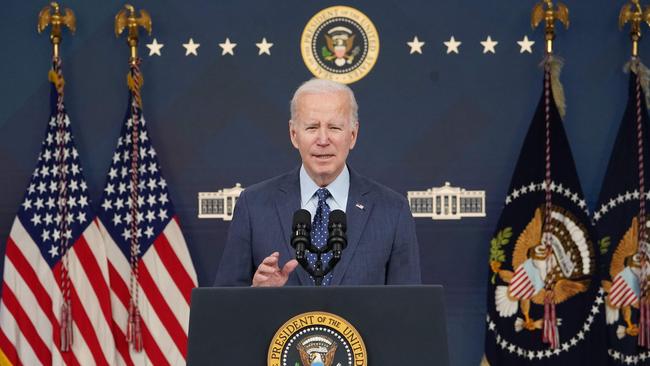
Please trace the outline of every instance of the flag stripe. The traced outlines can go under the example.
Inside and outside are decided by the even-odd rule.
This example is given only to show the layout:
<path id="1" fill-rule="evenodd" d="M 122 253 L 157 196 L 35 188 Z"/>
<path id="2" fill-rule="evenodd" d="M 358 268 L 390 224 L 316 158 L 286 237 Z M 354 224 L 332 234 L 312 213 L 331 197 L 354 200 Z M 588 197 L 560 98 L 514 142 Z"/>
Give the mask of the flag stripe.
<path id="1" fill-rule="evenodd" d="M 123 313 L 125 313 L 124 308 L 128 307 L 129 290 L 128 290 L 111 263 L 108 264 L 109 273 L 109 280 L 111 288 L 112 325 L 114 340 L 119 354 L 122 358 L 122 363 L 117 364 L 132 365 L 133 363 L 129 351 L 129 345 L 126 341 L 125 332 L 121 330 L 122 327 L 116 321 L 118 309 Z M 125 324 L 128 316 L 124 315 L 119 317 L 119 319 L 123 319 Z"/>
<path id="2" fill-rule="evenodd" d="M 121 350 L 120 355 L 126 355 L 124 359 L 134 362 L 133 360 L 138 360 L 137 365 L 141 364 L 166 365 L 168 362 L 150 331 L 145 321 L 141 322 L 142 330 L 144 353 L 140 352 L 135 352 L 126 341 L 126 326 L 121 326 L 114 322 L 114 332 L 116 339 L 116 343 Z M 128 317 L 127 308 L 122 306 L 114 307 L 114 318 L 124 319 L 124 325 Z M 174 346 L 170 343 L 172 347 Z"/>
<path id="3" fill-rule="evenodd" d="M 64 364 L 72 366 L 80 366 L 80 364 L 74 352 L 63 352 L 63 354 L 57 347 L 57 353 L 54 354 L 58 356 L 62 357 Z M 56 338 L 60 343 L 60 335 L 57 335 Z M 75 345 L 73 345 L 73 351 L 74 351 Z"/>
<path id="4" fill-rule="evenodd" d="M 115 341 L 116 347 L 120 356 L 121 356 L 117 363 L 119 365 L 134 366 L 133 360 L 131 359 L 129 351 L 129 344 L 127 343 L 125 334 L 121 331 L 117 323 L 113 320 L 112 328 Z"/>
<path id="5" fill-rule="evenodd" d="M 18 357 L 15 347 L 5 334 L 3 328 L 0 328 L 0 365 L 8 364 L 9 365 L 18 366 L 22 365 Z"/>
<path id="6" fill-rule="evenodd" d="M 87 313 L 84 305 L 77 292 L 76 286 L 72 285 L 70 291 L 70 295 L 73 319 L 75 324 L 78 328 L 78 335 L 80 333 L 89 349 L 95 364 L 102 365 L 108 365 L 108 362 L 99 343 L 98 337 L 96 331 Z M 61 267 L 59 262 L 54 268 L 55 276 L 60 276 Z M 79 337 L 75 337 L 74 341 L 76 342 L 80 341 Z M 84 360 L 88 359 L 85 357 L 80 357 L 80 359 Z"/>
<path id="7" fill-rule="evenodd" d="M 624 287 L 625 282 L 621 276 L 617 276 L 612 287 L 612 294 L 616 293 L 619 290 Z"/>
<path id="8" fill-rule="evenodd" d="M 110 294 L 108 284 L 104 274 L 99 264 L 88 243 L 82 234 L 74 246 L 74 253 L 78 259 L 85 273 L 87 278 L 84 279 L 91 285 L 95 295 L 92 299 L 93 301 L 98 303 L 98 308 L 101 309 L 104 318 L 102 323 L 106 323 L 101 325 L 109 326 L 111 317 L 110 303 L 106 301 L 102 302 L 96 299 L 110 299 Z M 93 225 L 86 230 L 91 230 L 95 227 Z M 105 279 L 102 281 L 97 279 Z M 92 296 L 88 296 L 89 300 Z"/>
<path id="9" fill-rule="evenodd" d="M 522 294 L 528 293 L 533 289 L 532 284 L 524 282 L 515 285 L 511 292 L 512 292 L 513 296 L 517 298 L 523 297 L 522 296 Z"/>
<path id="10" fill-rule="evenodd" d="M 632 303 L 636 297 L 636 296 L 633 292 L 629 291 L 625 291 L 620 293 L 620 295 L 613 299 L 611 300 L 612 304 L 618 307 L 628 305 Z"/>
<path id="11" fill-rule="evenodd" d="M 5 261 L 5 266 L 12 262 L 17 273 L 22 277 L 25 282 L 27 287 L 33 292 L 42 311 L 50 320 L 53 328 L 58 327 L 58 321 L 52 310 L 52 300 L 49 293 L 46 291 L 34 270 L 29 264 L 27 259 L 15 244 L 11 237 L 8 240 L 6 248 L 6 256 L 9 261 Z M 12 274 L 11 271 L 5 271 L 4 281 L 6 282 Z M 58 345 L 58 340 L 54 343 Z"/>
<path id="12" fill-rule="evenodd" d="M 18 357 L 16 352 L 15 354 L 15 349 L 8 339 L 4 334 L 0 328 L 0 365 L 5 366 L 5 365 L 10 366 L 16 366 L 20 365 Z M 4 350 L 9 351 L 9 355 L 5 354 Z"/>
<path id="13" fill-rule="evenodd" d="M 4 282 L 8 290 L 12 292 L 22 310 L 30 321 L 34 324 L 35 329 L 39 338 L 44 341 L 47 346 L 48 351 L 51 352 L 54 345 L 49 341 L 54 328 L 52 322 L 41 310 L 38 306 L 34 306 L 38 303 L 33 293 L 17 272 L 16 269 L 11 261 L 5 261 L 6 270 Z M 33 304 L 32 307 L 28 305 Z"/>
<path id="14" fill-rule="evenodd" d="M 523 281 L 520 282 L 515 284 L 513 284 L 512 293 L 516 295 L 519 295 L 531 289 L 533 285 L 529 282 Z"/>
<path id="15" fill-rule="evenodd" d="M 187 333 L 188 329 L 189 313 L 189 305 L 180 289 L 176 285 L 172 279 L 177 274 L 170 271 L 162 262 L 154 246 L 154 250 L 150 250 L 142 259 L 147 269 L 152 269 L 156 272 L 151 273 L 151 278 L 155 278 L 157 287 L 160 293 L 164 295 L 164 300 L 168 308 L 173 310 L 173 314 L 179 325 L 183 328 L 183 332 Z"/>
<path id="16" fill-rule="evenodd" d="M 120 354 L 125 358 L 125 362 L 132 362 L 133 355 L 131 352 L 129 345 L 126 341 L 126 325 L 128 318 L 127 312 L 129 300 L 129 291 L 125 283 L 120 277 L 112 263 L 109 263 L 110 282 L 113 296 L 112 298 L 114 326 L 114 333 Z M 163 355 L 155 340 L 151 337 L 150 333 L 143 333 L 143 338 L 144 350 L 151 360 L 155 360 L 154 364 L 164 363 L 164 358 L 156 357 L 156 355 Z M 147 326 L 143 320 L 143 328 Z M 123 320 L 119 324 L 117 319 Z"/>
<path id="17" fill-rule="evenodd" d="M 627 295 L 622 301 L 624 305 L 622 306 L 625 306 L 629 305 L 635 301 L 636 297 L 636 296 L 633 292 L 629 291 Z"/>
<path id="18" fill-rule="evenodd" d="M 42 298 L 39 298 L 32 290 L 33 287 L 40 288 L 40 283 L 36 277 L 31 267 L 22 265 L 27 262 L 19 248 L 14 245 L 10 237 L 7 244 L 4 274 L 4 287 L 8 294 L 10 290 L 16 300 L 15 306 L 19 307 L 33 326 L 39 340 L 45 344 L 50 358 L 52 357 L 51 352 L 52 343 L 48 342 L 53 330 L 57 323 L 51 310 L 51 303 L 49 295 L 43 291 L 39 291 Z M 10 303 L 6 303 L 7 308 L 13 312 L 11 308 Z M 40 345 L 29 342 L 33 348 Z M 27 278 L 31 283 L 26 282 L 24 278 Z M 27 305 L 24 309 L 21 304 Z M 24 320 L 18 317 L 19 322 Z M 14 319 L 16 319 L 16 313 L 14 313 Z M 15 224 L 20 224 L 17 220 Z"/>
<path id="19" fill-rule="evenodd" d="M 520 266 L 516 271 L 511 281 L 509 288 L 510 295 L 515 298 L 522 299 L 528 299 L 532 297 L 535 293 L 533 284 L 523 266 Z"/>
<path id="20" fill-rule="evenodd" d="M 179 323 L 176 317 L 168 305 L 150 274 L 144 262 L 140 260 L 139 273 L 139 281 L 147 297 L 152 308 L 159 318 L 175 344 L 183 356 L 185 356 L 187 352 L 187 335 Z"/>
<path id="21" fill-rule="evenodd" d="M 619 299 L 628 289 L 623 284 L 612 289 L 611 296 L 614 299 Z"/>
<path id="22" fill-rule="evenodd" d="M 519 284 L 526 281 L 527 279 L 526 275 L 525 277 L 525 272 L 520 270 L 516 272 L 514 277 L 512 280 L 512 284 L 515 285 L 515 284 Z"/>
<path id="23" fill-rule="evenodd" d="M 516 271 L 515 275 L 513 279 L 514 280 L 521 279 L 522 275 L 526 272 L 525 271 L 523 266 L 520 266 Z"/>
<path id="24" fill-rule="evenodd" d="M 73 322 L 72 326 L 73 336 L 72 352 L 60 352 L 65 355 L 73 354 L 85 364 L 91 363 L 96 365 L 97 364 L 94 360 L 94 351 L 90 349 L 76 321 L 75 317 L 77 316 L 73 308 Z M 74 299 L 71 299 L 72 306 L 74 307 Z M 61 330 L 57 330 L 58 333 Z M 56 349 L 59 350 L 58 346 Z"/>
<path id="25" fill-rule="evenodd" d="M 631 304 L 638 300 L 638 298 L 632 289 L 628 286 L 623 277 L 620 275 L 616 277 L 609 296 L 610 297 L 610 301 L 613 305 L 618 307 L 622 306 L 626 306 Z"/>
<path id="26" fill-rule="evenodd" d="M 173 218 L 165 228 L 163 233 L 170 244 L 179 260 L 185 269 L 185 273 L 187 273 L 191 279 L 191 282 L 195 288 L 198 284 L 196 272 L 194 268 L 193 262 L 183 235 L 180 228 L 180 224 L 177 216 L 175 214 Z"/>
<path id="27" fill-rule="evenodd" d="M 109 277 L 111 289 L 112 294 L 119 300 L 123 307 L 128 308 L 129 300 L 130 297 L 129 290 L 125 283 L 120 276 L 113 263 L 109 262 Z M 117 302 L 112 302 L 112 305 L 117 305 Z"/>
<path id="28" fill-rule="evenodd" d="M 29 317 L 25 312 L 12 290 L 8 286 L 4 286 L 2 294 L 2 302 L 6 308 L 13 316 L 23 338 L 26 340 L 34 354 L 43 365 L 51 365 L 52 357 L 49 348 L 44 342 L 38 334 L 37 330 Z M 25 356 L 21 353 L 21 359 Z"/>
<path id="29" fill-rule="evenodd" d="M 178 256 L 174 252 L 174 250 L 167 239 L 165 234 L 163 234 L 158 236 L 153 246 L 168 272 L 172 274 L 171 278 L 176 285 L 188 304 L 190 303 L 191 289 L 196 286 L 181 263 Z M 170 221 L 170 226 L 173 222 L 175 221 Z"/>
<path id="30" fill-rule="evenodd" d="M 18 247 L 10 236 L 7 242 L 4 281 L 11 281 L 17 273 L 25 284 L 22 286 L 28 288 L 34 295 L 36 300 L 31 301 L 20 299 L 21 303 L 38 304 L 42 312 L 49 320 L 51 327 L 48 332 L 52 334 L 52 344 L 56 352 L 52 356 L 54 361 L 60 360 L 62 356 L 66 365 L 79 365 L 77 358 L 73 352 L 68 352 L 61 354 L 58 348 L 60 344 L 59 322 L 57 316 L 52 309 L 61 307 L 60 303 L 61 295 L 57 288 L 49 287 L 54 293 L 55 302 L 43 284 L 53 283 L 53 275 L 46 263 L 44 263 L 39 253 L 33 261 L 35 268 L 47 268 L 43 275 L 39 276 L 29 264 L 28 260 L 25 254 L 33 257 L 36 250 L 35 245 L 29 245 L 30 241 L 25 239 L 22 240 L 24 245 Z M 22 225 L 19 220 L 15 220 L 12 232 L 16 233 L 20 233 L 22 229 Z M 79 349 L 79 347 L 73 347 L 73 351 Z M 33 307 L 28 307 L 28 309 L 36 309 Z M 15 267 L 12 271 L 10 266 Z"/>
<path id="31" fill-rule="evenodd" d="M 113 302 L 113 317 L 124 333 L 127 320 L 127 312 L 130 296 L 128 285 L 130 267 L 126 259 L 110 236 L 104 236 L 109 260 L 109 268 L 111 289 L 114 295 L 118 297 L 120 301 Z M 180 353 L 177 346 L 175 346 L 170 334 L 165 329 L 160 318 L 145 293 L 143 293 L 141 282 L 139 287 L 140 295 L 140 308 L 144 324 L 148 327 L 151 338 L 151 342 L 147 342 L 143 335 L 145 350 L 154 363 L 159 362 L 155 360 L 155 355 L 162 354 L 164 359 L 184 359 L 185 355 Z M 99 222 L 100 231 L 106 234 L 106 229 L 101 220 Z M 140 268 L 144 267 L 143 261 L 140 261 Z M 155 348 L 150 351 L 150 346 Z M 131 355 L 134 358 L 133 352 Z"/>
<path id="32" fill-rule="evenodd" d="M 15 354 L 19 364 L 24 363 L 20 360 L 28 361 L 30 365 L 37 365 L 38 361 L 30 345 L 22 339 L 22 335 L 17 327 L 16 320 L 6 307 L 4 301 L 0 301 L 0 331 L 11 344 L 12 348 L 8 352 L 8 354 Z M 13 347 L 20 342 L 23 346 L 19 348 Z"/>
<path id="33" fill-rule="evenodd" d="M 156 343 L 152 334 L 146 324 L 142 325 L 143 338 L 147 350 L 147 354 L 153 362 L 154 365 L 159 365 L 164 366 L 170 364 L 168 360 Z M 171 354 L 167 354 L 168 357 Z"/>
<path id="34" fill-rule="evenodd" d="M 93 358 L 96 364 L 110 363 L 114 357 L 114 344 L 109 324 L 110 314 L 102 314 L 102 303 L 106 303 L 110 306 L 109 293 L 103 294 L 95 289 L 103 287 L 99 283 L 103 282 L 105 287 L 106 279 L 99 269 L 97 260 L 91 252 L 85 239 L 82 234 L 68 252 L 69 270 L 72 287 L 71 295 L 73 320 L 84 340 L 85 346 L 80 348 L 74 343 L 80 338 L 74 336 L 73 349 L 82 360 Z M 60 277 L 61 261 L 53 269 L 54 276 Z M 86 346 L 91 348 L 85 351 Z M 82 351 L 86 356 L 81 356 Z M 94 226 L 90 225 L 91 231 Z M 92 273 L 89 277 L 87 272 Z M 106 315 L 109 315 L 107 320 Z"/>

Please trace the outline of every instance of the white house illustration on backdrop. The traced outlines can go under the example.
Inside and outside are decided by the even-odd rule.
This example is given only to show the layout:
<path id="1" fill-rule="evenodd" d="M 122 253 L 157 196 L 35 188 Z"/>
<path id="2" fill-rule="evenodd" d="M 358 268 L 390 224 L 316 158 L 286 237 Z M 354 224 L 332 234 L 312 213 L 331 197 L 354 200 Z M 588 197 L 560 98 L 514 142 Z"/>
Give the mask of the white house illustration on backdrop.
<path id="1" fill-rule="evenodd" d="M 447 181 L 444 186 L 431 188 L 424 191 L 407 191 L 407 197 L 413 217 L 418 218 L 426 217 L 436 220 L 456 220 L 465 217 L 485 217 L 485 191 L 476 189 L 472 191 L 457 187 L 452 187 Z M 221 219 L 225 221 L 231 221 L 236 203 L 241 193 L 244 189 L 238 182 L 234 187 L 221 189 L 215 192 L 198 192 L 198 219 Z"/>
<path id="2" fill-rule="evenodd" d="M 216 192 L 198 192 L 198 218 L 202 219 L 207 218 L 213 218 L 222 219 L 225 221 L 231 221 L 233 216 L 234 209 L 236 202 L 244 188 L 242 188 L 240 183 L 236 183 L 235 187 L 221 189 Z"/>
<path id="3" fill-rule="evenodd" d="M 449 182 L 445 182 L 444 186 L 431 188 L 424 191 L 407 191 L 407 197 L 413 217 L 418 218 L 428 217 L 434 220 L 456 220 L 466 217 L 486 217 L 485 204 L 485 191 L 481 190 L 475 190 L 471 191 L 458 187 L 451 186 Z"/>

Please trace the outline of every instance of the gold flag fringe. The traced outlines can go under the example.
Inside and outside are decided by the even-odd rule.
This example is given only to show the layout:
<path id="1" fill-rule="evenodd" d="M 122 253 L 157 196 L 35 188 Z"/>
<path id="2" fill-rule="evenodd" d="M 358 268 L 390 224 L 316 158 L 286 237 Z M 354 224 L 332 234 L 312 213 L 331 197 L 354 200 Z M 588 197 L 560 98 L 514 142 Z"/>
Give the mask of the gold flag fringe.
<path id="1" fill-rule="evenodd" d="M 544 67 L 548 64 L 549 65 L 551 80 L 551 87 L 555 103 L 562 119 L 564 119 L 566 112 L 566 101 L 563 87 L 560 81 L 560 75 L 562 68 L 564 65 L 564 60 L 552 54 L 547 54 L 540 65 L 540 67 Z"/>
<path id="2" fill-rule="evenodd" d="M 625 64 L 623 69 L 625 73 L 629 73 L 630 71 L 636 74 L 639 79 L 639 81 L 645 95 L 646 106 L 650 109 L 650 71 L 641 61 L 639 57 L 633 57 Z"/>

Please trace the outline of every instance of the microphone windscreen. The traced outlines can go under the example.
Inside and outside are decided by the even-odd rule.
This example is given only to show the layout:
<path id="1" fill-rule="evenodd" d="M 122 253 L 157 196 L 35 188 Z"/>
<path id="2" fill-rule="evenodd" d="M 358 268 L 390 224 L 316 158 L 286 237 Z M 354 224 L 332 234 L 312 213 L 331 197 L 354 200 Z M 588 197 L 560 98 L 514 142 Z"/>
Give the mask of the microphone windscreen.
<path id="1" fill-rule="evenodd" d="M 294 228 L 299 224 L 305 225 L 308 229 L 311 225 L 311 215 L 309 211 L 304 209 L 300 209 L 295 212 L 293 218 L 293 223 L 292 227 Z"/>
<path id="2" fill-rule="evenodd" d="M 347 227 L 346 222 L 346 213 L 341 210 L 334 210 L 330 212 L 329 219 L 329 223 L 328 227 L 332 225 L 333 224 L 340 224 L 343 231 L 345 231 Z"/>

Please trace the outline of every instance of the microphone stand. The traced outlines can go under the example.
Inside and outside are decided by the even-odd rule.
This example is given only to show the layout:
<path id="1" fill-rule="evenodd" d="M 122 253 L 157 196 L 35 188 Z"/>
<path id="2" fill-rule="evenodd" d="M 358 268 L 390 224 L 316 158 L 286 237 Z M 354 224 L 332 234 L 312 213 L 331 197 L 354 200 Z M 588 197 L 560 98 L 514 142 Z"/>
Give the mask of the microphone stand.
<path id="1" fill-rule="evenodd" d="M 323 278 L 332 271 L 341 259 L 342 249 L 346 248 L 346 241 L 345 232 L 342 228 L 342 224 L 333 224 L 329 234 L 326 245 L 321 248 L 317 247 L 311 243 L 305 249 L 305 250 L 300 252 L 296 249 L 296 259 L 306 272 L 311 275 L 314 280 L 316 286 L 322 286 Z M 305 254 L 305 251 L 308 251 L 316 255 L 316 261 L 313 269 L 310 267 Z M 322 254 L 332 251 L 333 255 L 327 266 L 323 267 Z"/>
<path id="2" fill-rule="evenodd" d="M 334 268 L 330 265 L 323 269 L 322 254 L 328 252 L 331 248 L 327 244 L 321 248 L 319 248 L 312 244 L 308 250 L 312 253 L 316 254 L 316 261 L 313 269 L 308 266 L 304 267 L 309 274 L 314 278 L 315 286 L 322 286 L 323 278 Z"/>

